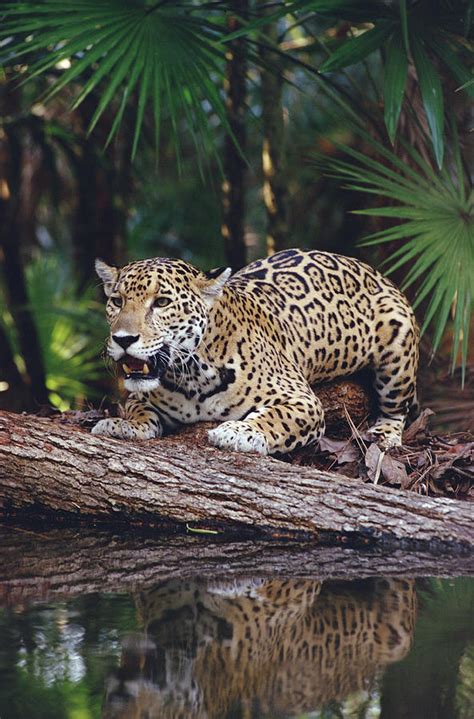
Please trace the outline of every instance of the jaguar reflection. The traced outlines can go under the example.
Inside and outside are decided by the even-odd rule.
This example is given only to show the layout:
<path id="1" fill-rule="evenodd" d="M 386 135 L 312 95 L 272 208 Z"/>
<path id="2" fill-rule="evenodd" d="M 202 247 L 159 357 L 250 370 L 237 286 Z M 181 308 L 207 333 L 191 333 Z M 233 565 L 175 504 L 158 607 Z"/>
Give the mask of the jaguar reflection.
<path id="1" fill-rule="evenodd" d="M 137 594 L 136 600 L 145 633 L 129 635 L 123 645 L 120 669 L 108 679 L 103 715 L 107 719 L 249 719 L 268 716 L 287 717 L 311 711 L 344 699 L 352 693 L 370 686 L 388 664 L 402 660 L 411 646 L 416 610 L 415 582 L 395 579 L 377 579 L 356 582 L 324 583 L 296 580 L 270 580 L 221 583 L 178 581 L 174 580 Z"/>

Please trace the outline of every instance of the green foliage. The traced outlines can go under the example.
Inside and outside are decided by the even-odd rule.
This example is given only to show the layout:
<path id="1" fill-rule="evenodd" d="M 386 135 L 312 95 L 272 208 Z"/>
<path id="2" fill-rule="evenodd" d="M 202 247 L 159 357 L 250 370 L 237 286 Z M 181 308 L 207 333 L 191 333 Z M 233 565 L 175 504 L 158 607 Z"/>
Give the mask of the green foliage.
<path id="1" fill-rule="evenodd" d="M 107 332 L 103 316 L 103 307 L 93 300 L 93 294 L 90 288 L 79 297 L 76 296 L 74 284 L 61 267 L 57 258 L 44 258 L 29 265 L 27 274 L 29 298 L 42 349 L 47 378 L 46 383 L 53 404 L 63 410 L 72 406 L 80 398 L 98 396 L 92 385 L 103 377 L 104 367 L 101 351 Z"/>
<path id="2" fill-rule="evenodd" d="M 100 706 L 99 701 L 95 702 L 97 711 L 89 711 L 93 702 L 85 686 L 81 683 L 77 683 L 66 680 L 58 680 L 50 687 L 43 679 L 32 676 L 24 669 L 16 667 L 11 679 L 11 687 L 10 696 L 0 696 L 0 704 L 8 708 L 8 714 L 4 715 L 10 719 L 22 719 L 26 717 L 33 717 L 37 719 L 92 719 L 99 715 Z"/>
<path id="3" fill-rule="evenodd" d="M 459 719 L 470 719 L 474 714 L 474 641 L 467 648 L 461 660 L 459 668 L 459 682 L 456 688 L 456 704 Z"/>
<path id="4" fill-rule="evenodd" d="M 353 0 L 299 0 L 285 3 L 273 13 L 254 19 L 232 34 L 225 34 L 225 3 L 217 6 L 190 1 L 177 3 L 152 3 L 142 0 L 45 0 L 41 3 L 7 1 L 0 33 L 5 40 L 4 57 L 30 62 L 29 77 L 57 71 L 60 67 L 67 67 L 49 86 L 44 99 L 50 99 L 77 80 L 83 84 L 71 106 L 76 107 L 96 89 L 102 92 L 88 129 L 93 129 L 108 107 L 113 107 L 115 115 L 107 142 L 118 132 L 128 104 L 137 106 L 132 152 L 135 156 L 147 108 L 151 108 L 155 126 L 155 140 L 158 148 L 163 107 L 170 116 L 175 141 L 179 151 L 179 131 L 184 119 L 202 163 L 210 153 L 215 152 L 209 116 L 203 106 L 204 99 L 224 127 L 229 131 L 223 99 L 218 88 L 223 83 L 225 42 L 243 35 L 248 36 L 281 17 L 311 12 L 317 18 L 365 24 L 352 39 L 337 42 L 329 58 L 319 67 L 321 72 L 334 72 L 359 62 L 378 49 L 386 53 L 385 98 L 385 121 L 390 140 L 394 142 L 405 91 L 409 50 L 413 57 L 438 166 L 442 167 L 444 154 L 444 101 L 440 75 L 433 58 L 473 97 L 472 74 L 460 57 L 469 37 L 469 18 L 463 0 L 427 0 L 386 4 L 379 2 L 358 3 Z M 252 59 L 258 63 L 258 56 L 252 53 Z"/>
<path id="5" fill-rule="evenodd" d="M 444 154 L 444 101 L 440 77 L 438 72 L 435 69 L 425 51 L 423 43 L 420 39 L 413 37 L 411 42 L 413 58 L 416 69 L 419 85 L 423 101 L 426 116 L 431 134 L 435 156 L 439 167 L 442 167 Z"/>
<path id="6" fill-rule="evenodd" d="M 434 152 L 439 169 L 443 164 L 445 147 L 444 128 L 444 100 L 441 80 L 437 62 L 463 87 L 470 97 L 474 97 L 474 90 L 469 83 L 471 72 L 461 59 L 461 54 L 469 32 L 468 17 L 466 13 L 466 3 L 449 0 L 410 2 L 400 0 L 399 6 L 379 3 L 378 10 L 373 9 L 370 18 L 373 27 L 339 44 L 331 55 L 320 67 L 321 72 L 335 71 L 361 61 L 377 49 L 385 52 L 385 80 L 384 84 L 385 122 L 390 139 L 394 142 L 405 91 L 409 52 L 411 51 L 433 144 Z M 351 18 L 355 23 L 359 18 L 357 14 L 351 17 L 352 2 L 348 2 L 346 8 L 338 6 L 332 14 L 340 19 Z"/>
<path id="7" fill-rule="evenodd" d="M 386 262 L 390 273 L 407 266 L 403 288 L 416 287 L 414 307 L 428 300 L 422 331 L 433 321 L 434 325 L 434 351 L 438 347 L 451 314 L 453 321 L 452 363 L 454 368 L 460 347 L 463 369 L 466 365 L 470 322 L 473 308 L 474 268 L 474 197 L 464 176 L 458 142 L 454 140 L 455 153 L 451 165 L 437 172 L 412 148 L 404 143 L 404 148 L 414 166 L 408 165 L 392 152 L 366 134 L 360 133 L 382 160 L 377 160 L 347 146 L 342 148 L 352 160 L 332 159 L 324 160 L 325 166 L 337 177 L 347 183 L 348 188 L 388 199 L 390 204 L 357 211 L 358 214 L 392 219 L 392 225 L 365 238 L 365 245 L 378 245 L 389 242 L 402 242 L 401 246 L 390 254 Z"/>
<path id="8" fill-rule="evenodd" d="M 384 118 L 386 127 L 390 138 L 393 144 L 396 135 L 396 131 L 401 110 L 406 85 L 408 70 L 408 60 L 407 53 L 404 46 L 403 34 L 394 32 L 390 38 L 386 46 L 386 57 L 384 79 Z"/>
<path id="9" fill-rule="evenodd" d="M 46 383 L 51 403 L 62 410 L 70 409 L 80 400 L 89 397 L 99 397 L 101 393 L 93 385 L 104 377 L 104 363 L 100 355 L 107 332 L 103 314 L 103 307 L 93 299 L 92 288 L 77 298 L 74 285 L 58 257 L 46 257 L 31 263 L 27 268 L 27 282 L 31 308 L 41 345 L 46 374 Z M 22 363 L 17 347 L 14 324 L 6 312 L 3 321 L 13 347 L 16 351 L 16 359 L 21 369 Z"/>
<path id="10" fill-rule="evenodd" d="M 193 137 L 198 156 L 204 159 L 207 153 L 214 151 L 208 113 L 202 108 L 205 99 L 223 125 L 228 129 L 224 103 L 215 83 L 215 77 L 222 79 L 224 52 L 218 42 L 222 27 L 207 14 L 203 17 L 196 12 L 199 8 L 192 2 L 151 4 L 143 0 L 45 0 L 42 4 L 27 2 L 7 2 L 0 31 L 0 37 L 7 39 L 3 50 L 5 61 L 12 57 L 30 63 L 28 78 L 63 69 L 48 87 L 43 100 L 49 100 L 76 81 L 82 84 L 71 106 L 76 109 L 96 88 L 100 91 L 100 99 L 90 121 L 89 131 L 93 130 L 107 108 L 113 107 L 115 115 L 108 137 L 107 145 L 118 132 L 128 104 L 137 105 L 132 151 L 135 156 L 146 110 L 150 107 L 154 118 L 156 147 L 158 148 L 163 105 L 173 125 L 175 140 L 179 147 L 179 127 L 184 119 Z"/>
<path id="11" fill-rule="evenodd" d="M 120 643 L 117 638 L 137 629 L 136 612 L 131 598 L 126 595 L 85 595 L 66 602 L 33 605 L 24 612 L 17 612 L 4 608 L 0 609 L 0 716 L 4 719 L 94 719 L 101 717 L 104 689 L 107 678 L 120 661 Z"/>

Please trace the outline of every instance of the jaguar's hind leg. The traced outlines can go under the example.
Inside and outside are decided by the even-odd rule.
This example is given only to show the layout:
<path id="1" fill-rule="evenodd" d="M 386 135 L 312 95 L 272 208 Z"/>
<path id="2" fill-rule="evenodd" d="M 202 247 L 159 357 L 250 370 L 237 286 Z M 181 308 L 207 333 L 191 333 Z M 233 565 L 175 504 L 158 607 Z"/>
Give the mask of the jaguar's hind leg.
<path id="1" fill-rule="evenodd" d="M 418 332 L 413 320 L 405 326 L 399 322 L 395 326 L 393 318 L 387 324 L 387 329 L 398 329 L 397 342 L 388 343 L 387 348 L 380 353 L 379 361 L 375 369 L 375 387 L 378 399 L 380 413 L 375 423 L 369 430 L 367 434 L 385 448 L 402 445 L 402 435 L 406 420 L 411 408 L 417 404 L 416 393 L 416 375 L 418 364 Z"/>

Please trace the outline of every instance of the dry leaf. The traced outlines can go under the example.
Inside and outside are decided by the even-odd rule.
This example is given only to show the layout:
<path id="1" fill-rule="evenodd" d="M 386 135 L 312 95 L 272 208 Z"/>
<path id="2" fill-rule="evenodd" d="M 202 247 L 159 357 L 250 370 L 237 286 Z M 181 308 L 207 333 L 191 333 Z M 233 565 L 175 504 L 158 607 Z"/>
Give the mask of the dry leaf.
<path id="1" fill-rule="evenodd" d="M 426 430 L 428 426 L 430 416 L 434 415 L 434 412 L 430 409 L 426 407 L 420 414 L 413 422 L 405 431 L 403 435 L 403 444 L 408 444 L 412 442 L 416 439 L 418 435 L 425 434 Z"/>
<path id="2" fill-rule="evenodd" d="M 384 478 L 389 484 L 398 485 L 405 489 L 410 483 L 404 463 L 395 459 L 388 454 L 383 457 L 382 464 L 382 473 Z"/>
<path id="3" fill-rule="evenodd" d="M 359 452 L 352 442 L 347 440 L 338 440 L 323 436 L 319 443 L 319 447 L 320 451 L 329 453 L 335 455 L 338 464 L 342 464 L 359 460 Z"/>
<path id="4" fill-rule="evenodd" d="M 381 456 L 384 454 L 377 444 L 373 443 L 368 448 L 365 455 L 365 463 L 367 470 L 368 477 L 373 481 L 371 482 L 377 483 L 382 461 Z"/>

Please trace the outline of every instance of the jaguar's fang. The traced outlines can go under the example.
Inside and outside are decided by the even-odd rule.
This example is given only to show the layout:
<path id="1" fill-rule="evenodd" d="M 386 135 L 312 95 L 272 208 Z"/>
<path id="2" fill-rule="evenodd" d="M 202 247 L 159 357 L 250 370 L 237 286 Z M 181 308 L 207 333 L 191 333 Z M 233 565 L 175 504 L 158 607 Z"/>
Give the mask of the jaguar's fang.
<path id="1" fill-rule="evenodd" d="M 123 371 L 126 380 L 133 382 L 135 381 L 148 383 L 160 379 L 166 370 L 169 364 L 169 351 L 166 346 L 162 346 L 158 354 L 150 355 L 146 361 L 142 359 L 126 354 L 119 360 L 119 365 Z"/>

